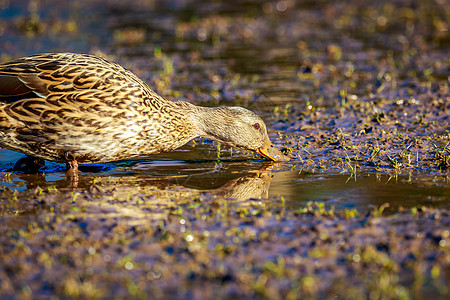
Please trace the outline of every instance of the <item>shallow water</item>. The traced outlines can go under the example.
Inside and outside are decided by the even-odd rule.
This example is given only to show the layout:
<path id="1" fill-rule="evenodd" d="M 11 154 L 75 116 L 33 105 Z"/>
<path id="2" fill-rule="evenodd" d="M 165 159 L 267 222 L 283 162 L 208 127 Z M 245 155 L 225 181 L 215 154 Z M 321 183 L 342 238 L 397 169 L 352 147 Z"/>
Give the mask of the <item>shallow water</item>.
<path id="1" fill-rule="evenodd" d="M 296 208 L 305 205 L 308 201 L 323 202 L 328 207 L 334 207 L 339 210 L 356 208 L 361 213 L 389 202 L 391 212 L 401 207 L 431 206 L 438 208 L 450 208 L 450 193 L 448 192 L 449 178 L 441 175 L 437 176 L 428 175 L 414 176 L 360 172 L 355 175 L 326 172 L 311 173 L 298 168 L 299 162 L 285 163 L 273 163 L 251 155 L 236 155 L 217 159 L 216 149 L 208 145 L 194 149 L 189 145 L 172 153 L 156 155 L 148 158 L 97 165 L 82 165 L 77 190 L 82 190 L 100 182 L 103 187 L 117 185 L 116 179 L 121 178 L 121 188 L 130 186 L 153 187 L 175 190 L 182 186 L 192 191 L 210 195 L 217 195 L 239 200 L 258 199 L 278 199 L 285 202 L 288 207 Z M 65 190 L 73 189 L 73 183 L 66 177 L 64 165 L 47 162 L 42 174 L 27 174 L 11 173 L 7 180 L 3 181 L 2 186 L 15 190 L 22 191 L 39 187 L 43 189 L 55 187 Z M 0 172 L 10 172 L 12 162 L 24 155 L 17 152 L 2 150 L 0 160 Z"/>

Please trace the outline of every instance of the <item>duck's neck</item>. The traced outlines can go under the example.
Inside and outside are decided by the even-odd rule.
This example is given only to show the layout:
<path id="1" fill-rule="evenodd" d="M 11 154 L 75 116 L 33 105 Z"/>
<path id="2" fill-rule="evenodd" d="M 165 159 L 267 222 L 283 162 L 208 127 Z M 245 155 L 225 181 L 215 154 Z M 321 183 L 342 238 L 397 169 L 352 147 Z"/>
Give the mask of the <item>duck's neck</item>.
<path id="1" fill-rule="evenodd" d="M 210 139 L 224 143 L 228 144 L 232 141 L 228 141 L 227 136 L 230 132 L 229 125 L 232 121 L 227 113 L 227 107 L 207 107 L 197 106 L 187 102 L 179 101 L 178 105 L 182 106 L 184 110 L 189 116 L 189 117 L 196 128 L 196 134 L 201 137 Z"/>

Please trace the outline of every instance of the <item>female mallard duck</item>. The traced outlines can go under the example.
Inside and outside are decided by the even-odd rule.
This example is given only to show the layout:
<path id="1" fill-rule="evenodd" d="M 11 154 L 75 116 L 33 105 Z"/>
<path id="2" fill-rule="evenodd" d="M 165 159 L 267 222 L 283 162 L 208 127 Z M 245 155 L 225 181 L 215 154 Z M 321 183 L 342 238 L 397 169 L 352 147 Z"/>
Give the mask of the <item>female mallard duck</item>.
<path id="1" fill-rule="evenodd" d="M 0 146 L 24 153 L 35 158 L 66 163 L 73 172 L 77 171 L 78 163 L 101 163 L 174 150 L 194 138 L 199 136 L 215 140 L 226 145 L 248 149 L 275 161 L 285 161 L 289 159 L 272 145 L 268 137 L 265 124 L 261 118 L 249 110 L 239 107 L 221 107 L 215 108 L 201 107 L 182 101 L 177 102 L 167 101 L 158 95 L 134 74 L 117 64 L 92 55 L 64 53 L 51 53 L 31 56 L 0 64 Z"/>

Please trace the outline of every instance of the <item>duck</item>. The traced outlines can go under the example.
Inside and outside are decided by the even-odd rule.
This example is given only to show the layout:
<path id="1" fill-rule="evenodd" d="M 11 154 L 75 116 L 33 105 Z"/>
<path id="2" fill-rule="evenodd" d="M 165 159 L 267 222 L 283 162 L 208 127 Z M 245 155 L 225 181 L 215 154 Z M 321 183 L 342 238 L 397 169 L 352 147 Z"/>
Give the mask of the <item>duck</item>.
<path id="1" fill-rule="evenodd" d="M 198 137 L 214 140 L 227 146 L 248 149 L 272 161 L 287 161 L 291 159 L 274 146 L 269 138 L 264 121 L 255 113 L 245 108 L 236 106 L 206 107 L 198 106 L 186 101 L 169 101 L 159 95 L 133 73 L 116 63 L 91 54 L 64 53 L 44 53 L 21 58 L 0 64 L 0 147 L 23 153 L 35 161 L 53 161 L 66 164 L 69 172 L 77 173 L 79 164 L 104 163 L 171 151 Z"/>

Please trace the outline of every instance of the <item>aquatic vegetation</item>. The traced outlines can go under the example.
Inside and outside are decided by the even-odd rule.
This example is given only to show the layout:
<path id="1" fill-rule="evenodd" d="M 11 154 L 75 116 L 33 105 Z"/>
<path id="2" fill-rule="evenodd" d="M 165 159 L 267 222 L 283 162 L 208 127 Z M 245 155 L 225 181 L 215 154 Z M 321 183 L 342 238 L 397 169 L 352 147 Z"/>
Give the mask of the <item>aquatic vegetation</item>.
<path id="1" fill-rule="evenodd" d="M 82 191 L 74 204 L 72 192 L 46 191 L 31 196 L 25 201 L 16 201 L 17 209 L 23 205 L 30 208 L 45 201 L 46 206 L 38 205 L 39 217 L 29 226 L 9 222 L 1 234 L 2 251 L 0 275 L 3 295 L 14 292 L 19 279 L 26 274 L 46 278 L 45 284 L 61 295 L 68 296 L 104 297 L 110 295 L 130 296 L 135 295 L 147 296 L 157 291 L 158 298 L 169 293 L 185 298 L 187 290 L 213 296 L 224 297 L 233 295 L 251 297 L 298 294 L 319 297 L 334 294 L 343 296 L 348 291 L 342 289 L 343 282 L 351 282 L 351 293 L 374 293 L 386 298 L 401 293 L 409 296 L 413 283 L 417 292 L 424 293 L 429 290 L 431 282 L 445 293 L 444 275 L 440 272 L 441 262 L 448 254 L 449 233 L 444 228 L 450 225 L 448 212 L 425 207 L 415 210 L 414 216 L 407 210 L 384 216 L 383 211 L 385 206 L 375 209 L 373 214 L 362 215 L 349 211 L 338 213 L 320 203 L 308 203 L 296 212 L 285 210 L 281 202 L 273 201 L 243 203 L 204 195 L 193 195 L 187 197 L 176 190 L 138 192 L 130 189 L 130 194 L 106 187 L 97 199 L 98 192 Z M 20 290 L 32 296 L 38 296 L 42 282 L 33 282 L 34 289 Z M 409 273 L 414 268 L 416 282 L 398 281 L 402 277 Z M 426 248 L 434 253 L 433 257 L 421 255 Z M 15 271 L 5 277 L 7 269 Z M 119 288 L 125 281 L 126 290 Z M 220 283 L 221 289 L 213 288 Z"/>

